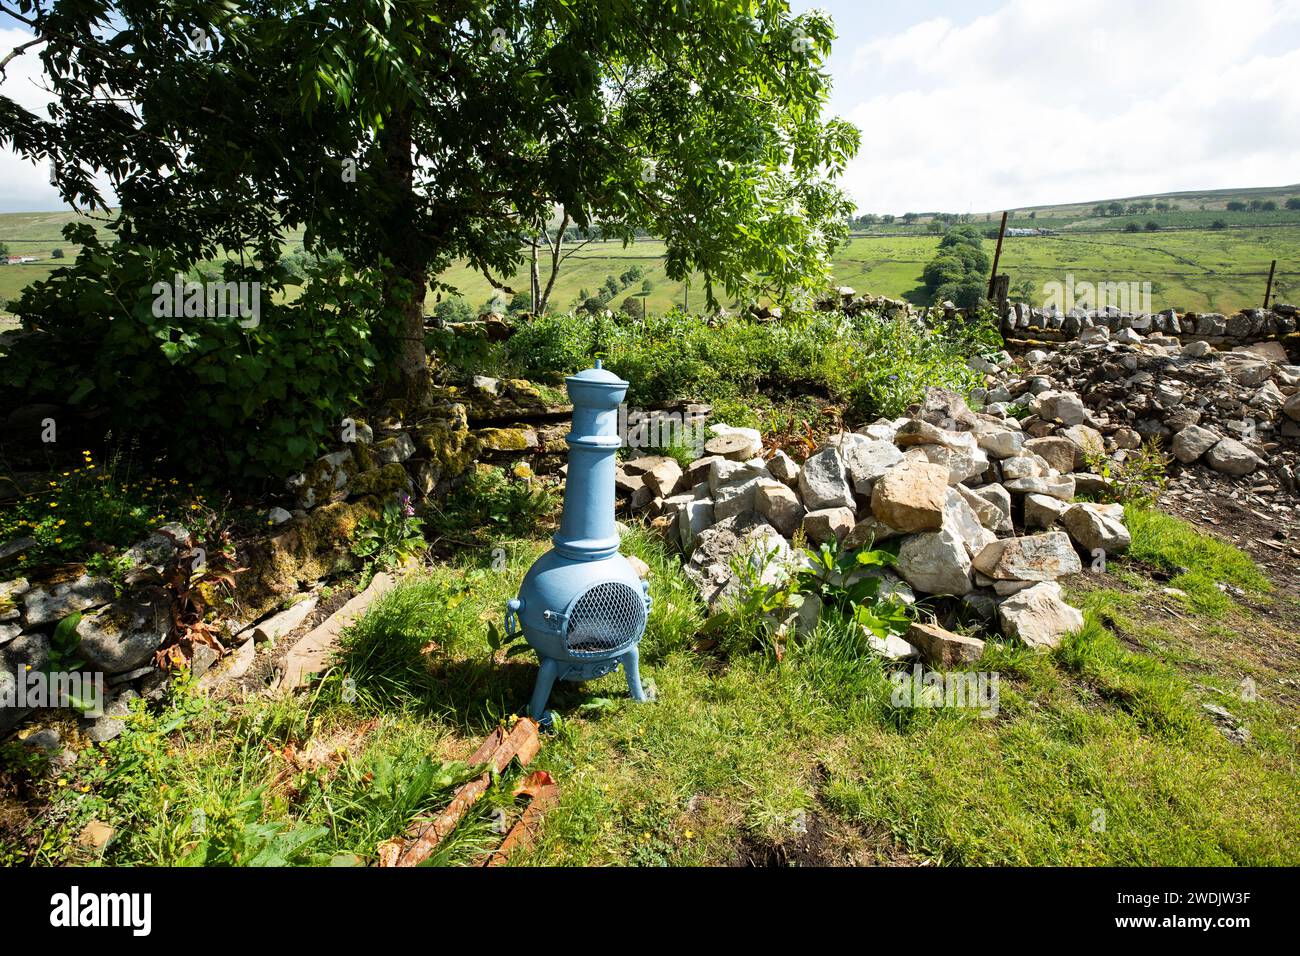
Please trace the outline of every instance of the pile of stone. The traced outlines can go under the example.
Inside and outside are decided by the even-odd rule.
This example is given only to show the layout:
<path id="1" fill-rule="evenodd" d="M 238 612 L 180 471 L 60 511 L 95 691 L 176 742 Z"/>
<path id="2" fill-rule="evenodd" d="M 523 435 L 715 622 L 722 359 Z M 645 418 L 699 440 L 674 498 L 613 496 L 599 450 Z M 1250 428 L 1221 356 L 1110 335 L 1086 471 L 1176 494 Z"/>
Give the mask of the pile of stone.
<path id="1" fill-rule="evenodd" d="M 975 394 L 994 410 L 1016 404 L 1036 412 L 1022 423 L 1026 432 L 1039 437 L 1054 435 L 1082 441 L 1095 452 L 1102 452 L 1120 465 L 1147 441 L 1156 440 L 1173 457 L 1175 470 L 1208 471 L 1227 483 L 1269 494 L 1296 495 L 1300 470 L 1300 365 L 1291 364 L 1284 346 L 1277 342 L 1262 342 L 1221 352 L 1205 342 L 1182 343 L 1165 335 L 1142 336 L 1128 328 L 1113 336 L 1103 327 L 1089 328 L 1080 340 L 1049 351 L 1034 349 L 1023 355 L 1023 368 L 990 370 L 987 389 Z"/>
<path id="2" fill-rule="evenodd" d="M 1078 490 L 1097 487 L 1098 477 L 1084 472 L 1086 455 L 1102 446 L 1099 434 L 1083 422 L 1082 405 L 1061 395 L 1039 396 L 1039 420 L 1064 427 L 1061 436 L 1036 437 L 998 405 L 976 413 L 954 392 L 929 388 L 924 401 L 898 420 L 880 420 L 855 432 L 835 435 L 800 465 L 783 451 L 765 454 L 758 431 L 715 424 L 702 456 L 684 468 L 672 457 L 644 457 L 623 462 L 617 481 L 628 505 L 682 549 L 686 572 L 705 604 L 714 611 L 748 584 L 735 572 L 748 561 L 752 579 L 776 585 L 803 560 L 790 543 L 800 533 L 813 546 L 834 541 L 847 550 L 897 541 L 897 568 L 855 571 L 881 577 L 881 592 L 910 604 L 922 598 L 949 618 L 985 622 L 985 628 L 1035 648 L 1050 648 L 1083 623 L 1080 613 L 1063 601 L 1059 578 L 1084 570 L 1081 552 L 1092 567 L 1099 556 L 1124 552 L 1130 541 L 1119 505 L 1074 502 Z M 933 625 L 917 626 L 903 640 L 880 642 L 879 651 L 896 660 L 918 655 L 935 667 L 977 657 L 983 642 Z M 804 607 L 799 628 L 815 623 L 817 610 Z"/>
<path id="3" fill-rule="evenodd" d="M 1127 331 L 1140 335 L 1163 335 L 1176 338 L 1185 344 L 1192 341 L 1204 341 L 1212 345 L 1230 347 L 1284 337 L 1297 331 L 1297 310 L 1295 306 L 1280 304 L 1269 310 L 1247 309 L 1230 316 L 1220 313 L 1180 313 L 1171 308 L 1157 313 L 1125 311 L 1113 306 L 1101 309 L 1083 309 L 1035 308 L 1023 303 L 1014 303 L 1003 320 L 1002 329 L 1007 338 L 1034 339 L 1053 341 L 1071 340 L 1087 335 L 1091 329 L 1101 329 L 1113 335 Z"/>
<path id="4" fill-rule="evenodd" d="M 61 621 L 76 613 L 81 616 L 75 630 L 79 642 L 72 656 L 82 663 L 78 670 L 103 676 L 102 712 L 82 719 L 81 732 L 93 742 L 106 742 L 121 733 L 131 700 L 141 696 L 157 700 L 165 689 L 169 676 L 156 666 L 156 656 L 172 630 L 171 595 L 159 582 L 176 546 L 168 535 L 183 538 L 186 531 L 175 523 L 160 528 L 126 552 L 133 564 L 124 589 L 77 566 L 4 580 L 0 573 L 0 702 L 0 736 L 8 732 L 41 706 L 55 706 L 47 698 L 33 702 L 30 693 L 17 694 L 17 681 L 27 674 L 63 669 L 52 634 Z M 240 678 L 248 670 L 257 647 L 287 634 L 303 622 L 316 605 L 315 595 L 303 595 L 302 599 L 249 625 L 232 620 L 223 622 L 229 633 L 223 636 L 233 653 L 221 659 L 214 648 L 196 643 L 189 665 L 191 675 L 204 690 Z"/>

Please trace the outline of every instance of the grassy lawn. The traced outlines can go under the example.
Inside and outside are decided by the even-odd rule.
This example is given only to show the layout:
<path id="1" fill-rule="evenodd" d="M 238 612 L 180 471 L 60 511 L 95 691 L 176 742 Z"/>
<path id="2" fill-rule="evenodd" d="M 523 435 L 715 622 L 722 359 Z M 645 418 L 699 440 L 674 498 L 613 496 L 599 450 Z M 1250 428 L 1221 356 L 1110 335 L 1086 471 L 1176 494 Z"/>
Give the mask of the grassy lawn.
<path id="1" fill-rule="evenodd" d="M 1103 575 L 1077 575 L 1070 594 L 1087 611 L 1085 628 L 1047 656 L 991 641 L 978 669 L 1000 674 L 999 710 L 992 720 L 969 710 L 895 707 L 887 672 L 852 631 L 829 623 L 778 661 L 760 649 L 723 659 L 695 648 L 701 613 L 677 563 L 648 535 L 633 530 L 624 544 L 651 565 L 654 609 L 642 647 L 643 677 L 654 682 L 658 701 L 640 706 L 627 701 L 621 675 L 561 688 L 553 705 L 562 718 L 531 767 L 552 773 L 563 797 L 546 815 L 537 845 L 512 859 L 515 864 L 652 865 L 771 863 L 1209 865 L 1298 863 L 1299 796 L 1295 768 L 1298 659 L 1293 598 L 1269 594 L 1267 581 L 1245 556 L 1168 517 L 1130 509 L 1133 553 Z M 492 655 L 485 634 L 545 541 L 507 540 L 507 568 L 493 572 L 488 552 L 432 567 L 383 598 L 349 633 L 341 663 L 308 693 L 283 701 L 213 702 L 181 691 L 162 715 L 139 714 L 100 763 L 85 759 L 52 786 L 38 859 L 44 863 L 87 858 L 73 838 L 91 818 L 117 827 L 105 863 L 374 862 L 376 845 L 401 833 L 414 816 L 439 810 L 468 771 L 462 762 L 486 733 L 523 707 L 536 669 L 533 656 Z M 518 769 L 505 773 L 436 855 L 435 864 L 469 863 L 500 840 L 489 828 L 494 807 L 516 814 L 510 794 Z M 1251 731 L 1246 744 L 1228 741 L 1201 707 L 1204 702 L 1224 706 Z M 1224 652 L 1225 634 L 1253 648 L 1279 647 L 1281 653 Z M 1258 699 L 1244 700 L 1238 684 L 1248 675 L 1258 684 Z"/>

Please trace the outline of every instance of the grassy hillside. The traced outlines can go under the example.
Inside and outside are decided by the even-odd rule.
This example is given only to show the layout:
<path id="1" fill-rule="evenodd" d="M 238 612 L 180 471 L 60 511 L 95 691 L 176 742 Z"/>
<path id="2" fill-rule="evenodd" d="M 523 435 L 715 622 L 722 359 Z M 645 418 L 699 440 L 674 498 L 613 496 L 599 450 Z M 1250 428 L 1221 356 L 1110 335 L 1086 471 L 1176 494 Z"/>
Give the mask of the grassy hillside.
<path id="1" fill-rule="evenodd" d="M 1063 281 L 1070 272 L 1079 281 L 1152 282 L 1152 306 L 1190 311 L 1230 311 L 1261 304 L 1269 261 L 1279 259 L 1278 299 L 1300 300 L 1300 213 L 1219 213 L 1213 215 L 1256 220 L 1254 225 L 1222 229 L 1177 229 L 1152 233 L 1096 232 L 1063 229 L 1051 236 L 1007 238 L 1002 264 L 1015 285 L 1028 279 L 1038 291 L 1048 281 Z M 685 284 L 666 278 L 662 241 L 641 241 L 625 247 L 616 242 L 592 243 L 567 261 L 551 298 L 559 310 L 575 305 L 584 289 L 594 293 L 609 274 L 617 275 L 637 264 L 652 286 L 645 305 L 653 313 L 684 302 Z M 919 299 L 922 269 L 938 245 L 937 235 L 855 237 L 838 253 L 834 271 L 836 281 L 864 292 Z M 63 248 L 70 261 L 78 250 L 59 238 L 60 227 L 74 218 L 71 213 L 0 214 L 0 238 L 13 252 L 41 255 L 40 263 L 0 267 L 0 300 L 14 300 L 29 282 L 45 277 L 58 263 L 48 258 L 53 247 Z M 477 308 L 494 294 L 488 281 L 462 264 L 443 275 Z M 1248 191 L 1218 194 L 1196 194 L 1187 200 L 1221 203 L 1247 196 Z M 691 288 L 691 305 L 702 303 L 702 277 L 695 276 Z M 612 300 L 615 306 L 641 290 L 639 281 Z M 1203 214 L 1186 210 L 1138 218 L 1189 217 Z M 1295 222 L 1263 223 L 1259 217 L 1292 216 Z M 519 273 L 512 286 L 526 289 L 526 272 Z M 1044 207 L 1066 215 L 1073 207 Z M 431 295 L 427 304 L 431 310 L 437 298 Z"/>
<path id="2" fill-rule="evenodd" d="M 1163 229 L 1261 228 L 1300 224 L 1300 210 L 1285 209 L 1288 198 L 1300 197 L 1300 184 L 1286 186 L 1168 193 L 1009 209 L 1008 228 L 1035 228 L 1071 232 L 1119 232 L 1131 225 L 1145 227 L 1148 222 L 1155 222 Z M 891 223 L 855 227 L 855 233 L 866 235 L 928 235 L 940 211 L 919 213 L 913 223 L 903 223 L 900 218 Z M 1150 207 L 1131 213 L 1097 216 L 1095 208 L 1117 202 L 1123 206 L 1146 203 Z M 983 228 L 995 229 L 999 223 L 1002 209 L 973 214 L 968 221 Z M 1276 210 L 1227 210 L 1230 204 L 1256 201 L 1276 203 Z M 1168 206 L 1162 212 L 1153 207 L 1158 203 Z"/>

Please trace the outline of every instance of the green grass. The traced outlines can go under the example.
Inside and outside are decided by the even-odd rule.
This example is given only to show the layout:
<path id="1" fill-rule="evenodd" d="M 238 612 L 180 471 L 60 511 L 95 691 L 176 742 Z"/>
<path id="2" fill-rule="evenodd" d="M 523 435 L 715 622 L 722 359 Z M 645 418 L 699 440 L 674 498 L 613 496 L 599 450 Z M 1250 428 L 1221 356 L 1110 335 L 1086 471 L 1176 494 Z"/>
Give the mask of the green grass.
<path id="1" fill-rule="evenodd" d="M 1152 218 L 1180 231 L 1149 233 L 1086 232 L 1087 223 L 1071 219 L 1016 223 L 1066 229 L 1060 236 L 1007 238 L 1002 262 L 1014 285 L 1028 279 L 1036 289 L 1073 273 L 1077 281 L 1152 282 L 1152 308 L 1228 312 L 1261 304 L 1270 260 L 1279 260 L 1275 302 L 1300 297 L 1300 212 L 1254 213 L 1202 212 L 1198 209 L 1136 217 L 1143 223 Z M 644 239 L 626 247 L 617 242 L 593 242 L 568 260 L 559 276 L 550 302 L 557 311 L 574 307 L 583 288 L 594 294 L 607 276 L 638 265 L 653 285 L 645 303 L 648 313 L 661 313 L 686 301 L 686 284 L 666 277 L 663 242 Z M 896 297 L 919 296 L 923 266 L 934 256 L 938 236 L 920 234 L 852 238 L 837 254 L 833 269 L 835 282 L 866 292 Z M 54 246 L 62 246 L 70 262 L 77 250 L 61 241 L 58 229 L 72 214 L 44 214 L 0 214 L 0 242 L 8 242 L 13 252 L 32 251 L 46 257 Z M 47 258 L 41 263 L 0 268 L 0 299 L 15 300 L 26 285 L 47 275 L 56 264 Z M 439 277 L 455 286 L 475 309 L 489 301 L 494 291 L 486 279 L 461 263 Z M 702 304 L 703 276 L 693 276 L 689 295 L 692 308 Z M 640 289 L 640 280 L 610 301 L 615 309 Z M 1206 217 L 1228 221 L 1233 229 L 1210 230 Z M 301 248 L 301 237 L 290 236 L 286 252 Z M 1090 221 L 1109 230 L 1125 220 Z M 515 288 L 527 288 L 527 271 L 519 272 Z M 425 305 L 431 312 L 437 299 L 432 293 Z"/>
<path id="2" fill-rule="evenodd" d="M 1170 586 L 1186 593 L 1191 607 L 1201 613 L 1222 615 L 1233 605 L 1222 585 L 1235 587 L 1249 592 L 1262 593 L 1270 589 L 1269 582 L 1247 555 L 1232 546 L 1197 532 L 1185 522 L 1154 510 L 1129 506 L 1125 510 L 1125 519 L 1134 540 L 1128 555 L 1172 575 Z"/>
<path id="3" fill-rule="evenodd" d="M 741 847 L 793 846 L 799 813 L 839 841 L 825 859 L 1015 865 L 1294 865 L 1300 861 L 1293 712 L 1269 693 L 1252 703 L 1231 702 L 1237 663 L 1221 667 L 1183 640 L 1213 640 L 1216 618 L 1195 612 L 1176 625 L 1146 619 L 1145 601 L 1159 588 L 1138 572 L 1165 561 L 1259 590 L 1266 581 L 1239 551 L 1204 540 L 1176 520 L 1130 509 L 1134 556 L 1098 585 L 1081 575 L 1085 627 L 1049 655 L 991 642 L 978 668 L 1000 674 L 999 714 L 987 720 L 968 710 L 896 708 L 886 670 L 852 631 L 826 623 L 778 662 L 758 651 L 721 660 L 692 649 L 702 616 L 675 560 L 646 532 L 632 531 L 625 546 L 651 564 L 654 609 L 642 647 L 643 677 L 656 685 L 657 703 L 627 702 L 621 676 L 559 688 L 553 702 L 560 722 L 531 769 L 547 769 L 561 785 L 561 803 L 548 812 L 536 846 L 513 859 L 515 864 L 680 865 L 735 862 Z M 536 669 L 531 654 L 510 658 L 489 651 L 485 631 L 545 542 L 507 540 L 508 566 L 494 572 L 488 554 L 467 554 L 386 595 L 347 635 L 341 662 L 311 692 L 288 701 L 216 705 L 182 694 L 162 716 L 139 715 L 100 765 L 86 758 L 66 778 L 44 820 L 43 862 L 67 860 L 71 837 L 92 816 L 119 827 L 106 863 L 245 862 L 273 857 L 296 863 L 373 862 L 377 845 L 402 833 L 411 818 L 443 806 L 477 740 L 523 707 Z M 518 768 L 505 773 L 433 862 L 468 863 L 494 844 L 487 817 L 496 806 L 517 814 L 509 796 Z M 1207 694 L 1245 719 L 1256 737 L 1245 747 L 1224 740 L 1198 706 Z M 288 762 L 285 751 L 339 755 L 313 769 Z M 197 809 L 207 824 L 202 836 L 191 825 Z"/>

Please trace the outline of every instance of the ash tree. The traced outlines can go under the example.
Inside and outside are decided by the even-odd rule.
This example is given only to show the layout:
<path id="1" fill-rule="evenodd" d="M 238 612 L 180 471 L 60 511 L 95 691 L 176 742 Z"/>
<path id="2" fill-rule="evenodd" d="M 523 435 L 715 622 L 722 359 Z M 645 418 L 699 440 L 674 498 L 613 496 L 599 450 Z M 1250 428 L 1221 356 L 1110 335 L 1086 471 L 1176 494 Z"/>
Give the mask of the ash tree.
<path id="1" fill-rule="evenodd" d="M 422 309 L 428 291 L 451 292 L 436 277 L 461 258 L 508 294 L 541 235 L 558 263 L 570 224 L 629 243 L 639 230 L 663 237 L 669 278 L 703 272 L 707 304 L 716 308 L 717 295 L 785 295 L 822 285 L 852 207 L 834 181 L 858 147 L 858 132 L 847 122 L 822 117 L 831 84 L 823 67 L 834 29 L 824 14 L 793 16 L 784 0 L 540 0 L 494 3 L 427 0 L 0 0 L 0 11 L 26 24 L 35 38 L 18 54 L 40 56 L 55 101 L 48 116 L 35 115 L 0 94 L 0 143 L 46 165 L 66 201 L 82 209 L 120 204 L 111 226 L 119 240 L 168 249 L 186 265 L 230 255 L 262 265 L 279 261 L 285 231 L 301 227 L 309 253 L 339 253 L 354 266 L 381 273 L 396 373 L 395 391 L 418 399 L 428 386 Z"/>

